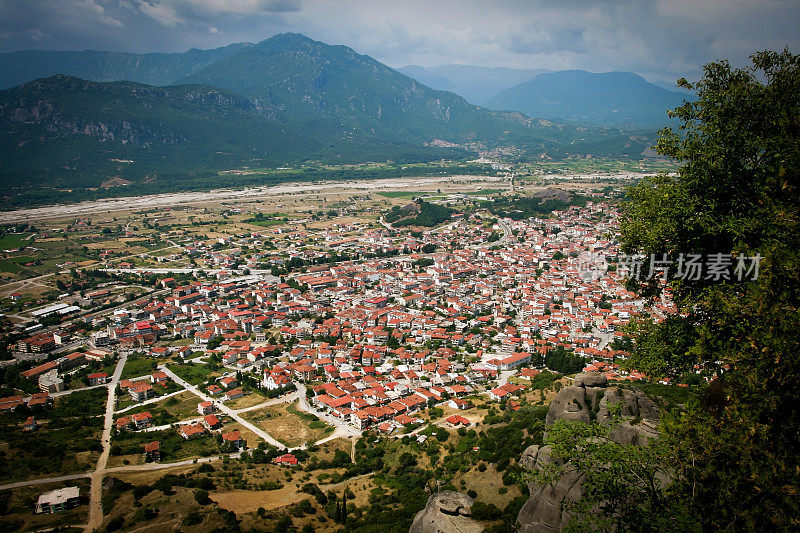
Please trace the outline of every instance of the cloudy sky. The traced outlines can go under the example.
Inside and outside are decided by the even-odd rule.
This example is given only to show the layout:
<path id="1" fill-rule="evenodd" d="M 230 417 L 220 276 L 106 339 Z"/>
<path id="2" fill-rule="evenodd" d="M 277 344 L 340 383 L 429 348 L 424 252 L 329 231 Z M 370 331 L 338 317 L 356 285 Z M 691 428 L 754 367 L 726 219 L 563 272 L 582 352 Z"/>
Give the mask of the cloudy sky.
<path id="1" fill-rule="evenodd" d="M 453 63 L 524 68 L 581 69 L 593 71 L 624 70 L 634 71 L 654 81 L 671 82 L 681 76 L 697 78 L 700 65 L 723 57 L 740 66 L 755 49 L 790 47 L 796 54 L 800 49 L 800 0 L 355 0 L 0 0 L 0 51 L 35 49 L 81 50 L 88 49 L 139 52 L 175 52 L 194 48 L 211 48 L 241 41 L 257 42 L 280 32 L 298 32 L 330 44 L 344 44 L 394 67 L 412 64 L 431 66 Z"/>

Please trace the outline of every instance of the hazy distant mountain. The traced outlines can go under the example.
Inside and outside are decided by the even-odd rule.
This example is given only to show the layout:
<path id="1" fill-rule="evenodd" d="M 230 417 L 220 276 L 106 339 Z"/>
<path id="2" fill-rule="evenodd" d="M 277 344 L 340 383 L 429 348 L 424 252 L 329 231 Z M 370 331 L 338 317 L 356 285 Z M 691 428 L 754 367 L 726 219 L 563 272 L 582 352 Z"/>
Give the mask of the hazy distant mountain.
<path id="1" fill-rule="evenodd" d="M 677 87 L 675 82 L 654 81 L 652 83 L 660 87 L 669 91 L 676 92 L 688 95 L 693 94 L 692 92 L 681 87 Z"/>
<path id="2" fill-rule="evenodd" d="M 132 81 L 154 85 L 168 85 L 206 66 L 236 53 L 252 45 L 248 43 L 240 43 L 210 50 L 193 49 L 182 53 L 160 53 L 142 54 L 96 51 L 50 51 L 28 50 L 9 53 L 0 53 L 0 89 L 12 87 L 40 78 L 49 77 L 58 74 L 69 75 L 92 81 Z"/>
<path id="3" fill-rule="evenodd" d="M 420 83 L 436 90 L 448 91 L 458 94 L 474 104 L 476 104 L 461 93 L 461 89 L 454 84 L 451 80 L 445 77 L 434 74 L 428 69 L 424 67 L 413 65 L 409 65 L 395 70 L 412 78 Z"/>
<path id="4" fill-rule="evenodd" d="M 473 104 L 483 106 L 489 98 L 508 88 L 529 80 L 538 75 L 550 71 L 541 69 L 517 69 L 502 67 L 487 67 L 451 64 L 433 67 L 423 67 L 412 65 L 396 69 L 399 71 L 434 89 L 450 91 L 460 95 Z"/>
<path id="5" fill-rule="evenodd" d="M 505 109 L 519 111 L 528 115 L 552 120 L 595 125 L 636 128 L 664 126 L 668 123 L 667 111 L 681 105 L 687 94 L 675 91 L 670 91 L 648 82 L 640 76 L 629 72 L 592 73 L 583 71 L 573 70 L 542 74 L 529 81 L 505 90 L 489 100 L 486 106 L 495 109 Z"/>

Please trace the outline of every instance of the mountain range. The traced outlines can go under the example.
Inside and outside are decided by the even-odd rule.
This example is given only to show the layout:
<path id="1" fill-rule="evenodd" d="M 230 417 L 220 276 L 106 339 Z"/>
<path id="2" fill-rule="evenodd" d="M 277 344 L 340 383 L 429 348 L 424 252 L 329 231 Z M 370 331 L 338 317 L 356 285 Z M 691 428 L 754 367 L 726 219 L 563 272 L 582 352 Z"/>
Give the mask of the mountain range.
<path id="1" fill-rule="evenodd" d="M 348 47 L 327 45 L 298 34 L 281 34 L 256 44 L 238 44 L 212 50 L 191 50 L 183 54 L 128 54 L 108 52 L 18 52 L 0 55 L 2 84 L 23 83 L 0 92 L 0 147 L 3 151 L 0 182 L 13 195 L 32 188 L 96 188 L 112 177 L 136 183 L 162 183 L 244 166 L 276 166 L 306 162 L 429 161 L 444 158 L 461 158 L 498 149 L 523 160 L 588 154 L 639 157 L 652 141 L 652 136 L 527 117 L 522 112 L 491 110 L 473 105 L 457 94 L 432 88 Z M 26 81 L 27 76 L 46 76 Z"/>
<path id="2" fill-rule="evenodd" d="M 433 67 L 422 67 L 414 65 L 398 68 L 397 70 L 434 89 L 450 91 L 458 94 L 474 105 L 484 106 L 490 99 L 502 91 L 509 88 L 532 79 L 538 75 L 550 71 L 542 69 L 516 69 L 504 67 L 485 67 L 470 65 L 451 64 Z"/>
<path id="3" fill-rule="evenodd" d="M 670 91 L 649 82 L 642 77 L 629 72 L 592 73 L 576 70 L 542 73 L 528 81 L 506 89 L 486 102 L 486 106 L 493 109 L 513 109 L 532 116 L 545 117 L 552 120 L 594 125 L 634 128 L 662 127 L 668 123 L 667 111 L 679 106 L 689 97 L 685 93 Z"/>
<path id="4" fill-rule="evenodd" d="M 641 76 L 628 72 L 594 73 L 576 70 L 558 71 L 513 69 L 500 67 L 492 68 L 463 65 L 447 65 L 427 68 L 411 65 L 397 70 L 433 88 L 457 93 L 476 105 L 495 110 L 515 110 L 530 116 L 561 122 L 629 129 L 660 128 L 670 123 L 666 112 L 680 105 L 684 99 L 692 97 L 688 93 L 669 89 L 647 81 Z"/>

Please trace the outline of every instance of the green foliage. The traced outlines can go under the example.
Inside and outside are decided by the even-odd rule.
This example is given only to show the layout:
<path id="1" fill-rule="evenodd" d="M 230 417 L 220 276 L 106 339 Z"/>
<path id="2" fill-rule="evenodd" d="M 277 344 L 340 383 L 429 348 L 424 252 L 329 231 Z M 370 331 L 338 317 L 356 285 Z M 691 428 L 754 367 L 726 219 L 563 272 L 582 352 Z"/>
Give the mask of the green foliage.
<path id="1" fill-rule="evenodd" d="M 699 98 L 674 111 L 683 124 L 679 131 L 663 130 L 657 148 L 662 154 L 684 162 L 677 175 L 644 180 L 628 192 L 622 223 L 624 250 L 666 256 L 676 262 L 681 254 L 762 255 L 758 279 L 670 281 L 670 290 L 681 314 L 659 324 L 643 323 L 635 336 L 635 346 L 630 364 L 660 375 L 682 376 L 696 364 L 723 373 L 707 388 L 700 400 L 664 428 L 669 455 L 660 466 L 669 465 L 674 480 L 670 491 L 683 506 L 674 515 L 690 515 L 703 530 L 797 529 L 800 512 L 797 495 L 800 491 L 800 410 L 800 358 L 796 357 L 800 339 L 800 179 L 800 57 L 787 51 L 755 53 L 750 68 L 736 69 L 723 60 L 705 66 L 703 79 L 692 85 L 682 79 L 681 84 L 696 91 Z M 657 296 L 661 289 L 657 282 L 642 282 L 637 289 L 645 295 Z M 644 491 L 639 501 L 648 501 Z"/>
<path id="2" fill-rule="evenodd" d="M 137 353 L 129 355 L 120 377 L 122 379 L 128 379 L 151 374 L 157 370 L 157 360 Z"/>
<path id="3" fill-rule="evenodd" d="M 553 198 L 545 199 L 537 197 L 529 197 L 516 195 L 512 196 L 495 197 L 492 202 L 488 207 L 491 213 L 497 216 L 509 218 L 513 220 L 520 220 L 549 214 L 554 211 L 559 211 L 564 210 L 572 206 L 585 206 L 588 198 L 578 195 L 574 195 L 568 200 L 563 200 L 559 198 Z"/>
<path id="4" fill-rule="evenodd" d="M 63 410 L 57 407 L 52 409 L 42 408 L 30 412 L 26 410 L 0 416 L 0 440 L 3 444 L 0 450 L 0 479 L 23 479 L 45 474 L 73 473 L 84 470 L 90 465 L 76 461 L 76 454 L 87 451 L 101 451 L 100 436 L 103 419 L 89 415 L 85 410 L 95 410 L 94 404 L 87 403 L 84 410 L 75 402 Z M 31 414 L 43 425 L 34 435 L 21 431 L 21 423 Z M 94 390 L 83 393 L 83 401 L 89 392 L 105 392 L 105 390 Z M 80 393 L 76 393 L 75 401 L 82 397 Z"/>
<path id="5" fill-rule="evenodd" d="M 416 226 L 433 227 L 450 219 L 455 210 L 439 205 L 430 203 L 420 199 L 415 204 L 403 207 L 395 206 L 385 215 L 386 221 L 391 223 L 395 227 Z"/>
<path id="6" fill-rule="evenodd" d="M 618 418 L 612 424 L 604 425 L 574 421 L 557 420 L 549 429 L 544 443 L 550 446 L 552 462 L 530 473 L 531 479 L 540 484 L 551 484 L 563 476 L 583 476 L 584 494 L 575 501 L 565 501 L 565 510 L 572 516 L 567 531 L 606 531 L 610 530 L 661 531 L 698 531 L 697 524 L 687 511 L 685 495 L 674 492 L 675 487 L 669 482 L 672 471 L 669 448 L 665 439 L 656 439 L 647 445 L 621 444 L 611 439 L 611 432 L 619 422 Z"/>
<path id="7" fill-rule="evenodd" d="M 563 346 L 559 345 L 554 348 L 547 351 L 544 358 L 544 363 L 549 369 L 562 374 L 573 374 L 583 369 L 586 364 L 585 358 L 567 350 Z"/>
<path id="8" fill-rule="evenodd" d="M 170 364 L 168 368 L 181 378 L 193 385 L 197 386 L 207 381 L 211 371 L 207 365 L 203 364 L 185 363 L 187 364 Z"/>
<path id="9" fill-rule="evenodd" d="M 187 526 L 194 526 L 200 524 L 203 520 L 202 515 L 198 511 L 194 510 L 187 511 L 187 513 L 182 522 L 182 525 Z"/>

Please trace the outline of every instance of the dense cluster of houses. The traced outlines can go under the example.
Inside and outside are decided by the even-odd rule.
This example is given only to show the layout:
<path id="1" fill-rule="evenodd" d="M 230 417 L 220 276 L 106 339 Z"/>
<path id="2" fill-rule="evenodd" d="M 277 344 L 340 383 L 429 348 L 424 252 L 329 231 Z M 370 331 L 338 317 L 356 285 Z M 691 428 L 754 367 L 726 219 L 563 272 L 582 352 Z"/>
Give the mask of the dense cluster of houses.
<path id="1" fill-rule="evenodd" d="M 228 369 L 253 374 L 264 388 L 274 390 L 289 386 L 293 380 L 306 382 L 313 393 L 313 406 L 358 428 L 378 426 L 389 430 L 416 421 L 419 411 L 433 404 L 481 392 L 498 401 L 519 393 L 521 386 L 506 383 L 509 372 L 529 381 L 537 374 L 529 365 L 558 345 L 585 358 L 588 365 L 614 379 L 637 379 L 641 375 L 622 372 L 616 361 L 627 354 L 610 348 L 622 327 L 634 316 L 646 311 L 658 319 L 675 310 L 668 298 L 652 304 L 627 291 L 613 261 L 587 273 L 584 256 L 613 258 L 620 252 L 614 236 L 618 229 L 614 208 L 602 202 L 590 202 L 584 207 L 572 207 L 549 218 L 497 222 L 473 215 L 421 236 L 405 230 L 356 228 L 346 225 L 315 231 L 283 228 L 222 239 L 216 250 L 202 243 L 187 244 L 183 254 L 224 265 L 229 261 L 284 264 L 294 258 L 313 260 L 316 254 L 334 251 L 374 255 L 372 259 L 309 266 L 282 279 L 261 276 L 222 277 L 214 281 L 175 282 L 172 278 L 162 280 L 170 295 L 139 306 L 115 311 L 107 328 L 95 335 L 118 347 L 143 350 L 151 355 L 187 357 L 196 351 L 217 353 Z M 208 387 L 206 393 L 227 402 L 244 394 L 236 378 L 228 377 Z M 152 397 L 154 384 L 139 381 L 125 388 L 136 402 Z M 267 239 L 273 244 L 271 253 L 242 254 L 243 245 L 254 251 Z M 486 241 L 490 235 L 501 231 L 506 235 L 497 246 Z M 191 339 L 190 346 L 170 346 L 170 340 Z M 432 245 L 437 251 L 423 254 L 425 245 Z"/>

